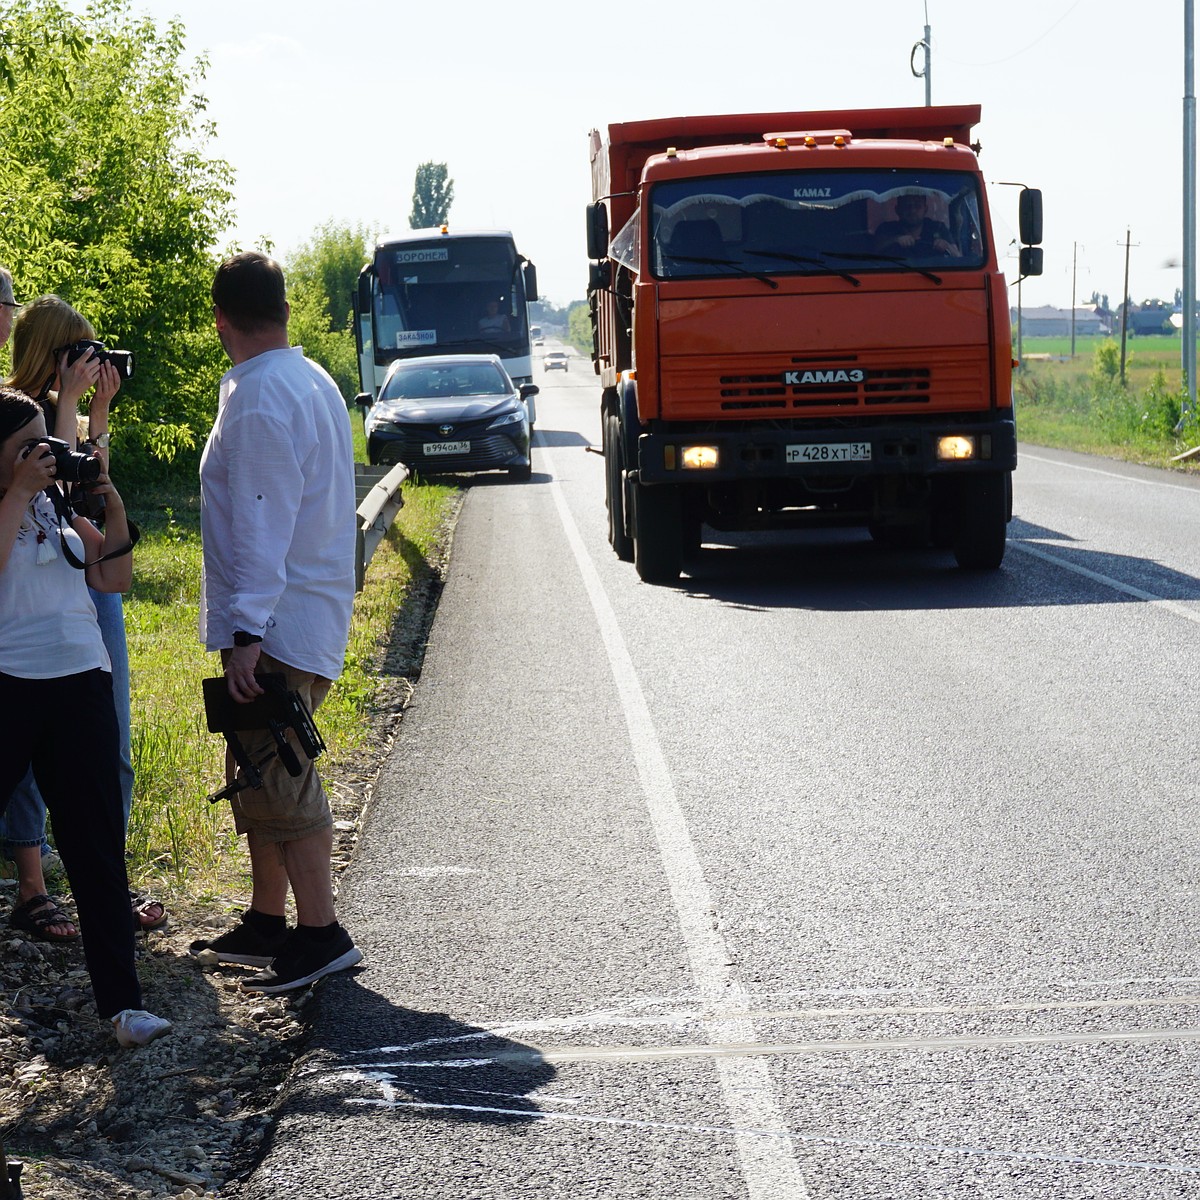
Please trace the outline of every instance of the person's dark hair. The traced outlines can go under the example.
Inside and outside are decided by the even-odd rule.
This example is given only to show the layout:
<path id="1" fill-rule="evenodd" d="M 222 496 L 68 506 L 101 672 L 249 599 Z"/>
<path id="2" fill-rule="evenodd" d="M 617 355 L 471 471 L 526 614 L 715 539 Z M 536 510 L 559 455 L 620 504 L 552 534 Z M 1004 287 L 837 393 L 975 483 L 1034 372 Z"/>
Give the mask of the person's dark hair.
<path id="1" fill-rule="evenodd" d="M 38 403 L 23 392 L 11 387 L 0 386 L 0 442 L 5 441 L 37 417 L 42 411 Z"/>
<path id="2" fill-rule="evenodd" d="M 269 326 L 286 326 L 288 318 L 285 281 L 281 266 L 268 256 L 256 251 L 247 251 L 234 256 L 221 264 L 217 270 L 212 286 L 212 300 L 236 329 L 243 333 L 259 333 Z"/>

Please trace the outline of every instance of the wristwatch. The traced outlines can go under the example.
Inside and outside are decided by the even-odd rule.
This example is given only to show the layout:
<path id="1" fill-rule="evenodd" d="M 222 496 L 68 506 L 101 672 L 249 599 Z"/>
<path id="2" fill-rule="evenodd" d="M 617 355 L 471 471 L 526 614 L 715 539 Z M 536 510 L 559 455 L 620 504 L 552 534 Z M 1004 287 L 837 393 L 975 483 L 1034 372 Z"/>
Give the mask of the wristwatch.
<path id="1" fill-rule="evenodd" d="M 107 449 L 111 441 L 111 433 L 105 432 L 88 439 L 95 446 L 102 449 Z"/>
<path id="2" fill-rule="evenodd" d="M 233 642 L 235 647 L 245 647 L 257 643 L 261 643 L 263 639 L 260 635 L 254 635 L 242 630 L 235 630 L 233 634 Z"/>

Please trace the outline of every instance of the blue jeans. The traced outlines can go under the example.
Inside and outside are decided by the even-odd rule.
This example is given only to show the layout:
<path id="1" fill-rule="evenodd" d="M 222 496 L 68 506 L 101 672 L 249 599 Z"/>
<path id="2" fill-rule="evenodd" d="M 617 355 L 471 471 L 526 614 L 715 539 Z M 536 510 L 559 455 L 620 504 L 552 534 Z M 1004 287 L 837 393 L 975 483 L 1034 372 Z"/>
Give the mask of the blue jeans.
<path id="1" fill-rule="evenodd" d="M 120 782 L 125 826 L 127 830 L 132 805 L 134 774 L 131 759 L 129 662 L 121 593 L 99 593 L 89 587 L 89 594 L 94 603 L 104 643 L 112 663 L 112 686 L 119 733 Z M 30 770 L 11 794 L 6 811 L 0 817 L 0 845 L 6 858 L 11 858 L 14 849 L 40 845 L 43 855 L 50 853 L 46 838 L 46 809 Z M 87 720 L 87 714 L 79 714 L 79 719 Z"/>

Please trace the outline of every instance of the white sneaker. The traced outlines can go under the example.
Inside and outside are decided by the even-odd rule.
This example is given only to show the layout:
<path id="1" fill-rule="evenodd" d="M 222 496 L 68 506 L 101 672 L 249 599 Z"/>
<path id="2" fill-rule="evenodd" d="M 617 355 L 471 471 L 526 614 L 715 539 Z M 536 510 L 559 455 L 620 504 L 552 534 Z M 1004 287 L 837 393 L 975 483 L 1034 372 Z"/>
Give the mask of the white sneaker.
<path id="1" fill-rule="evenodd" d="M 172 1028 L 171 1022 L 143 1010 L 125 1009 L 111 1019 L 117 1041 L 123 1047 L 142 1046 L 170 1032 Z"/>

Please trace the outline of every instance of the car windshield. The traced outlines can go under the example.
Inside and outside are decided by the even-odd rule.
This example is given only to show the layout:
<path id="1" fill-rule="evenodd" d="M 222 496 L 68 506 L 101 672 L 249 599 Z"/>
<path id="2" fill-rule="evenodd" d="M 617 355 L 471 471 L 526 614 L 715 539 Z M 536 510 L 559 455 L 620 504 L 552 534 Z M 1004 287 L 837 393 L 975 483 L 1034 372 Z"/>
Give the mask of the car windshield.
<path id="1" fill-rule="evenodd" d="M 381 400 L 413 401 L 480 396 L 502 396 L 510 393 L 512 388 L 504 374 L 493 362 L 405 366 L 397 370 L 386 383 Z"/>
<path id="2" fill-rule="evenodd" d="M 653 271 L 663 279 L 717 275 L 848 274 L 915 269 L 924 272 L 982 267 L 986 256 L 978 182 L 970 172 L 883 169 L 791 171 L 661 182 L 653 187 L 650 209 Z"/>

